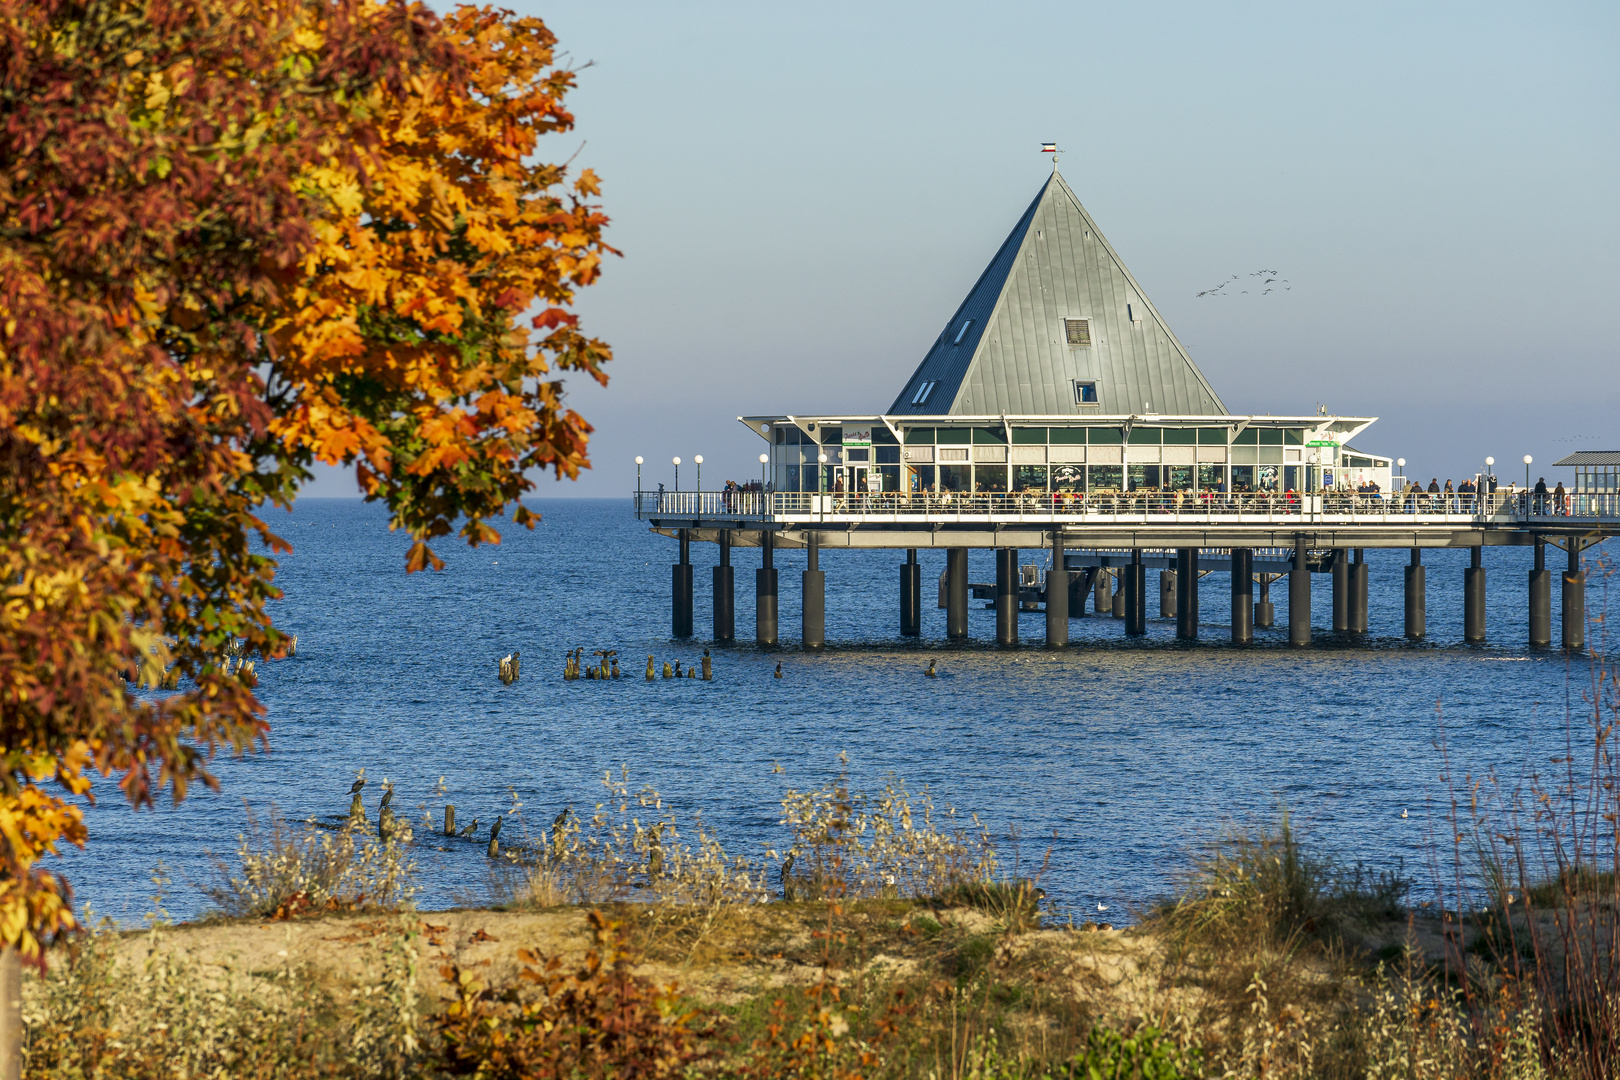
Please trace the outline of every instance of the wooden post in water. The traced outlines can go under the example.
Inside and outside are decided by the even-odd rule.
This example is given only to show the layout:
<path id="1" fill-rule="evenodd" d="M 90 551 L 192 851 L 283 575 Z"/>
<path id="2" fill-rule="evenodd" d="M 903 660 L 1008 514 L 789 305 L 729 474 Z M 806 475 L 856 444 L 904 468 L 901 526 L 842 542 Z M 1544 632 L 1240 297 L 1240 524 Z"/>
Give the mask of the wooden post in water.
<path id="1" fill-rule="evenodd" d="M 447 804 L 444 811 L 444 835 L 449 836 L 455 836 L 455 809 L 453 805 Z"/>

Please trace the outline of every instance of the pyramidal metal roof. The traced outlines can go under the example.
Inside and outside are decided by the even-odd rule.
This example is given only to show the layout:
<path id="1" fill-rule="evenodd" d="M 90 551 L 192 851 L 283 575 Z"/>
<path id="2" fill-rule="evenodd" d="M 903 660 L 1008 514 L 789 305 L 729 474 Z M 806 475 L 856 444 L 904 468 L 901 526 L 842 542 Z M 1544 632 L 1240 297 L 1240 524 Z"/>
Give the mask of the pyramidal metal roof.
<path id="1" fill-rule="evenodd" d="M 1033 415 L 1136 414 L 1225 415 L 1224 405 L 1062 177 L 1054 170 L 890 408 L 890 415 Z M 1091 344 L 1069 344 L 1067 319 L 1085 319 Z M 1097 404 L 1077 404 L 1075 381 L 1095 383 Z M 923 400 L 913 403 L 925 383 L 935 384 Z"/>

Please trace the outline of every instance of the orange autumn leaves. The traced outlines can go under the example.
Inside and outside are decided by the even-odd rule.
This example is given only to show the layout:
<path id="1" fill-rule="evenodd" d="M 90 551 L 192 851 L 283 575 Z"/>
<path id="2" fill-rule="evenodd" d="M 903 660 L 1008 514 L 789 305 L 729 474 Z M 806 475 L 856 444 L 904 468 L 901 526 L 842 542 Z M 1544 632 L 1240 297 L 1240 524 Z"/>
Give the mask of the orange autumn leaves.
<path id="1" fill-rule="evenodd" d="M 473 543 L 498 540 L 491 523 L 516 503 L 541 468 L 569 477 L 586 465 L 587 423 L 563 405 L 559 373 L 574 370 L 602 381 L 608 348 L 582 332 L 570 304 L 607 255 L 595 178 L 546 163 L 541 137 L 572 125 L 562 102 L 574 76 L 554 64 L 554 39 L 540 22 L 491 9 L 461 8 L 442 18 L 422 4 L 343 0 L 0 0 L 0 939 L 40 963 L 44 942 L 74 924 L 64 880 L 43 861 L 58 845 L 87 839 L 78 805 L 93 771 L 112 778 L 134 806 L 207 783 L 210 754 L 262 746 L 270 727 L 252 687 L 225 666 L 228 643 L 274 658 L 285 644 L 270 618 L 276 552 L 288 549 L 259 515 L 265 503 L 290 506 L 311 459 L 357 464 L 362 484 L 416 540 L 409 568 L 436 563 L 426 542 L 456 527 Z M 137 695 L 134 681 L 162 682 L 164 671 L 180 688 L 161 697 Z"/>
<path id="2" fill-rule="evenodd" d="M 603 383 L 607 346 L 583 334 L 568 304 L 600 273 L 606 217 L 588 201 L 598 195 L 598 181 L 588 169 L 568 184 L 563 167 L 532 162 L 540 137 L 573 125 L 562 103 L 574 74 L 553 66 L 555 39 L 538 19 L 518 19 L 485 9 L 462 8 L 444 18 L 444 31 L 458 46 L 467 71 L 456 83 L 431 73 L 414 74 L 402 95 L 376 95 L 378 146 L 359 163 L 319 165 L 307 173 L 307 185 L 329 206 L 280 315 L 271 325 L 277 372 L 295 391 L 296 402 L 271 427 L 280 438 L 328 463 L 355 462 L 366 494 L 389 502 L 395 524 L 415 537 L 408 566 L 440 565 L 425 541 L 447 534 L 460 516 L 462 535 L 474 543 L 499 541 L 488 522 L 532 485 L 525 474 L 544 467 L 571 478 L 586 462 L 587 423 L 563 404 L 558 372 L 575 369 Z M 531 526 L 534 518 L 519 505 L 517 523 Z"/>

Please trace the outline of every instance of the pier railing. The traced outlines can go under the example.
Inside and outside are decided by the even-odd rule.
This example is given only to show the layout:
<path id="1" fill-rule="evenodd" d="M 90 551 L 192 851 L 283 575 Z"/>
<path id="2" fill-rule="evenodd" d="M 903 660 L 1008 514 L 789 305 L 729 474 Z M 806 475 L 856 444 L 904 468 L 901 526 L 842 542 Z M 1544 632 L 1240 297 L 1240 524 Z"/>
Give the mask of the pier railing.
<path id="1" fill-rule="evenodd" d="M 637 518 L 883 521 L 926 520 L 962 521 L 971 519 L 1146 523 L 1275 521 L 1281 519 L 1383 522 L 1444 522 L 1555 523 L 1573 518 L 1620 522 L 1620 493 L 1546 493 L 1500 491 L 1487 495 L 1432 493 L 1363 494 L 1350 492 L 1311 493 L 1125 492 L 1049 493 L 818 493 L 738 491 L 637 492 L 635 502 Z"/>

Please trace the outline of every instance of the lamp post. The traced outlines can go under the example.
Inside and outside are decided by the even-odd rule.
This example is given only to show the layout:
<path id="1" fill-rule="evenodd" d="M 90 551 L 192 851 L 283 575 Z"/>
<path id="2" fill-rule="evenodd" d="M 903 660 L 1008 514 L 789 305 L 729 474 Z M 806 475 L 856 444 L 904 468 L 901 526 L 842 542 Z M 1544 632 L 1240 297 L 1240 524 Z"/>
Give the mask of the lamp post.
<path id="1" fill-rule="evenodd" d="M 1525 471 L 1526 481 L 1525 488 L 1528 492 L 1530 488 L 1529 479 L 1530 467 L 1533 461 L 1533 457 L 1527 453 L 1522 459 L 1525 466 Z"/>
<path id="2" fill-rule="evenodd" d="M 679 490 L 679 466 L 681 462 L 681 458 L 678 455 L 672 458 L 675 469 L 675 480 L 674 489 L 677 493 Z"/>
<path id="3" fill-rule="evenodd" d="M 759 461 L 761 465 L 760 509 L 763 514 L 766 501 L 766 495 L 769 455 L 762 452 L 759 456 Z"/>
<path id="4" fill-rule="evenodd" d="M 637 486 L 638 498 L 642 490 L 642 473 L 643 457 L 639 455 L 635 457 L 635 462 L 637 466 L 637 474 L 638 482 Z"/>
<path id="5" fill-rule="evenodd" d="M 1495 461 L 1494 456 L 1485 457 L 1486 471 L 1476 489 L 1476 506 L 1483 508 L 1488 505 L 1489 487 L 1489 481 Z"/>
<path id="6" fill-rule="evenodd" d="M 701 495 L 701 465 L 703 461 L 702 455 L 695 455 L 693 460 L 697 468 L 697 474 L 696 489 Z"/>
<path id="7" fill-rule="evenodd" d="M 828 455 L 824 452 L 818 453 L 818 490 L 821 494 L 825 494 L 826 487 L 825 466 L 828 460 Z"/>

